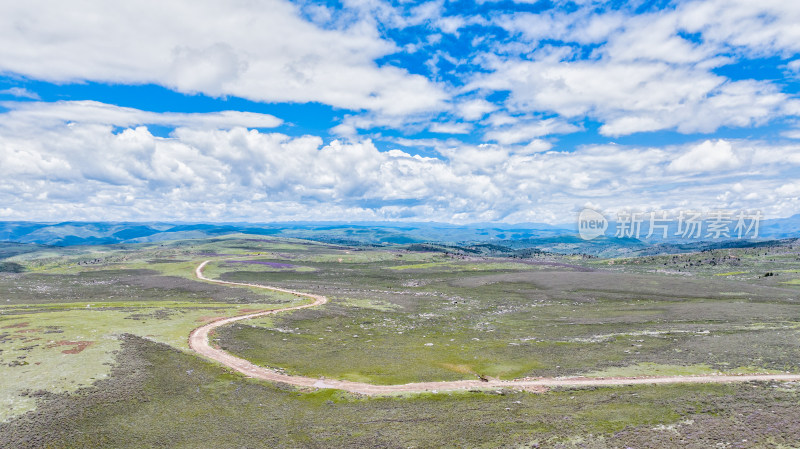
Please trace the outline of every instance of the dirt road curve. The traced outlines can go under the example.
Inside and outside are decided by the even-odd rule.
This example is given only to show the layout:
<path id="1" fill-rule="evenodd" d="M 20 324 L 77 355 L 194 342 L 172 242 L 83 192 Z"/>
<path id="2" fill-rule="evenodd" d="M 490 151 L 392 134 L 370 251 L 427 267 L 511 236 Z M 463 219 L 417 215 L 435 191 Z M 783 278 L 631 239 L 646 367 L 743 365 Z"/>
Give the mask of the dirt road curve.
<path id="1" fill-rule="evenodd" d="M 559 378 L 534 378 L 509 381 L 492 380 L 488 382 L 473 380 L 412 383 L 397 385 L 375 385 L 366 383 L 285 375 L 266 368 L 254 365 L 248 361 L 211 346 L 208 340 L 209 333 L 218 327 L 239 321 L 282 312 L 318 306 L 327 303 L 327 297 L 275 287 L 245 283 L 241 283 L 210 279 L 201 272 L 210 259 L 197 266 L 195 273 L 199 279 L 214 283 L 260 288 L 292 294 L 312 299 L 312 303 L 278 309 L 219 319 L 199 327 L 192 331 L 189 337 L 189 347 L 201 355 L 216 361 L 249 377 L 302 387 L 317 388 L 333 388 L 361 394 L 374 395 L 410 392 L 418 392 L 510 388 L 534 391 L 545 391 L 549 388 L 561 386 L 599 386 L 651 384 L 698 383 L 718 383 L 756 381 L 800 381 L 800 374 L 762 374 L 642 377 L 626 378 L 589 378 L 581 377 Z"/>

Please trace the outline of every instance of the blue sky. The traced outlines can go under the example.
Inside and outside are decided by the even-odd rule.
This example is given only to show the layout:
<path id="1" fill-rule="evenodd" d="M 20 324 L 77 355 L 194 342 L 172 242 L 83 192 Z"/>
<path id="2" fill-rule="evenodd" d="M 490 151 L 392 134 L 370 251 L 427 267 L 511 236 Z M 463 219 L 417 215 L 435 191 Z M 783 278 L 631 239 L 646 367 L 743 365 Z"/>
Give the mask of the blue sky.
<path id="1" fill-rule="evenodd" d="M 605 211 L 760 210 L 769 218 L 800 214 L 800 27 L 800 6 L 773 0 L 611 2 L 597 1 L 479 1 L 387 2 L 376 0 L 349 0 L 338 2 L 138 2 L 124 5 L 88 0 L 77 7 L 56 2 L 6 2 L 0 9 L 0 220 L 170 220 L 203 221 L 339 220 L 428 220 L 448 222 L 570 222 L 583 206 Z"/>

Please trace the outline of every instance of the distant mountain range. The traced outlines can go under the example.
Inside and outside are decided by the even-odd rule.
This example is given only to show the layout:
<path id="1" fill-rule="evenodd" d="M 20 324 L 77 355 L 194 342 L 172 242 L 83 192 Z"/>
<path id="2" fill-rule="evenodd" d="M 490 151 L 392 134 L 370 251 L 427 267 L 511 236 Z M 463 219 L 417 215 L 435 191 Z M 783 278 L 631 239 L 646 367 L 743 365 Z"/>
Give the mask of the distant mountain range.
<path id="1" fill-rule="evenodd" d="M 571 230 L 545 224 L 508 225 L 482 224 L 464 226 L 436 223 L 374 222 L 347 223 L 339 222 L 302 222 L 257 224 L 247 223 L 228 223 L 220 224 L 198 223 L 193 224 L 124 222 L 64 222 L 58 223 L 0 222 L 0 241 L 66 246 L 124 243 L 135 243 L 208 237 L 236 233 L 263 235 L 366 244 L 399 244 L 438 241 L 454 242 L 461 241 L 483 241 L 548 237 L 576 234 Z"/>
<path id="2" fill-rule="evenodd" d="M 211 237 L 239 233 L 306 239 L 344 244 L 364 244 L 377 245 L 422 243 L 426 242 L 492 244 L 515 250 L 529 248 L 562 253 L 581 253 L 601 255 L 621 255 L 629 253 L 646 253 L 650 250 L 669 247 L 679 249 L 683 246 L 690 248 L 718 246 L 736 246 L 737 239 L 721 240 L 689 241 L 676 238 L 677 223 L 670 224 L 667 240 L 656 234 L 652 239 L 645 239 L 647 227 L 643 227 L 640 238 L 614 238 L 618 223 L 610 222 L 605 235 L 587 242 L 578 236 L 577 224 L 551 225 L 538 223 L 508 224 L 486 223 L 462 225 L 410 222 L 293 222 L 256 224 L 250 223 L 75 222 L 48 223 L 0 221 L 0 242 L 9 242 L 60 246 L 155 242 L 160 241 Z M 800 237 L 800 214 L 788 218 L 761 220 L 758 241 Z"/>

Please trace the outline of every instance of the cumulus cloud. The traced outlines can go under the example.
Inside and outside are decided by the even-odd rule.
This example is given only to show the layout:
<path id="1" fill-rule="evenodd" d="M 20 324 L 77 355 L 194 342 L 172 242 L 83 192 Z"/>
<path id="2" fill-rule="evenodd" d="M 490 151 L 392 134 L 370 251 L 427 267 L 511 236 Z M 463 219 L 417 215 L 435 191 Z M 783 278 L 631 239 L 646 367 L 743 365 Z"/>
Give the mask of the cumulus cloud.
<path id="1" fill-rule="evenodd" d="M 0 94 L 10 95 L 15 97 L 22 98 L 26 98 L 30 99 L 39 100 L 40 99 L 39 95 L 34 92 L 27 90 L 29 89 L 18 87 L 13 87 L 8 89 L 0 90 Z"/>
<path id="2" fill-rule="evenodd" d="M 708 140 L 700 144 L 695 146 L 671 162 L 668 167 L 669 170 L 677 172 L 705 172 L 734 167 L 738 165 L 739 161 L 732 150 L 732 146 L 730 142 L 723 140 L 714 141 Z"/>
<path id="3" fill-rule="evenodd" d="M 797 59 L 792 61 L 787 64 L 787 68 L 790 70 L 795 74 L 800 74 L 800 59 Z"/>
<path id="4" fill-rule="evenodd" d="M 483 99 L 475 99 L 471 100 L 465 101 L 457 105 L 455 114 L 467 120 L 479 120 L 487 114 L 496 110 L 497 106 Z"/>
<path id="5" fill-rule="evenodd" d="M 547 151 L 553 148 L 553 144 L 545 140 L 541 139 L 534 139 L 522 148 L 515 149 L 515 153 L 519 154 L 524 153 L 535 153 Z"/>
<path id="6" fill-rule="evenodd" d="M 572 211 L 588 203 L 599 208 L 750 208 L 774 215 L 795 214 L 800 204 L 795 179 L 800 178 L 800 147 L 796 119 L 800 114 L 800 98 L 787 86 L 749 71 L 727 70 L 742 60 L 765 57 L 781 59 L 775 66 L 794 77 L 798 71 L 800 6 L 785 1 L 711 0 L 674 2 L 655 12 L 633 13 L 633 7 L 586 0 L 538 13 L 496 13 L 467 17 L 442 0 L 416 4 L 369 0 L 345 0 L 340 7 L 285 0 L 213 2 L 143 2 L 118 4 L 89 0 L 78 6 L 33 0 L 0 3 L 0 70 L 17 80 L 26 78 L 61 83 L 157 84 L 184 93 L 218 97 L 235 96 L 268 103 L 317 103 L 333 106 L 338 122 L 324 125 L 333 136 L 292 137 L 264 130 L 282 125 L 278 116 L 237 111 L 202 113 L 153 112 L 90 101 L 8 101 L 0 105 L 0 214 L 9 218 L 47 220 L 54 216 L 79 219 L 272 220 L 291 219 L 415 219 L 449 221 L 570 222 Z M 560 135 L 583 131 L 595 142 L 606 142 L 613 137 L 664 130 L 703 136 L 685 145 L 622 146 L 613 144 L 553 147 Z M 780 129 L 770 141 L 720 139 L 719 128 L 759 126 L 780 121 Z M 36 93 L 14 86 L 0 93 L 21 99 L 38 100 Z M 390 141 L 389 151 L 382 151 L 360 132 Z M 148 125 L 175 127 L 169 137 L 154 136 Z M 442 133 L 448 139 L 414 138 L 429 132 Z M 458 54 L 466 41 L 470 54 Z"/>
<path id="7" fill-rule="evenodd" d="M 80 6 L 34 0 L 25 2 L 4 2 L 0 7 L 0 70 L 53 82 L 93 81 L 134 84 L 155 83 L 188 93 L 202 93 L 214 96 L 232 95 L 258 101 L 279 102 L 318 102 L 355 110 L 363 109 L 392 114 L 404 114 L 441 108 L 447 96 L 440 87 L 423 77 L 392 66 L 377 66 L 375 59 L 397 50 L 393 43 L 380 37 L 374 23 L 363 20 L 333 29 L 323 28 L 303 19 L 297 6 L 282 0 L 272 0 L 256 4 L 243 0 L 222 3 L 205 0 L 167 3 L 149 0 L 134 3 L 114 4 L 98 0 L 88 0 Z"/>
<path id="8" fill-rule="evenodd" d="M 204 0 L 165 4 L 152 0 L 119 6 L 96 0 L 88 0 L 79 8 L 35 0 L 0 4 L 0 71 L 53 82 L 93 81 L 130 84 L 154 83 L 188 94 L 199 93 L 217 97 L 236 96 L 263 102 L 317 102 L 345 109 L 344 116 L 364 116 L 338 124 L 333 133 L 353 137 L 361 129 L 390 127 L 412 133 L 426 129 L 425 121 L 480 122 L 484 132 L 494 131 L 493 117 L 552 115 L 577 122 L 587 117 L 601 123 L 600 134 L 611 137 L 670 129 L 683 133 L 711 133 L 722 127 L 760 126 L 773 120 L 799 114 L 800 107 L 790 105 L 797 95 L 770 79 L 731 79 L 714 70 L 747 58 L 767 56 L 792 59 L 800 49 L 800 7 L 787 1 L 703 0 L 676 2 L 652 12 L 635 13 L 636 5 L 609 6 L 606 2 L 555 3 L 555 8 L 536 13 L 522 12 L 467 15 L 440 0 L 417 3 L 393 3 L 382 0 L 347 0 L 340 7 L 275 0 L 257 4 L 244 0 L 221 3 Z M 444 34 L 459 36 L 468 27 L 475 52 L 465 55 L 451 48 Z M 431 56 L 418 67 L 402 58 L 423 51 Z M 387 30 L 403 30 L 414 26 L 414 38 L 404 35 L 395 43 Z M 796 74 L 797 60 L 783 63 L 782 67 Z M 508 98 L 494 99 L 492 92 L 509 92 Z M 509 35 L 496 34 L 498 26 Z"/>
<path id="9" fill-rule="evenodd" d="M 500 15 L 495 19 L 495 23 L 511 33 L 518 33 L 524 36 L 528 41 L 553 40 L 561 40 L 587 44 L 606 41 L 612 33 L 622 28 L 624 23 L 628 18 L 624 13 L 616 12 L 598 15 L 593 13 L 592 8 L 580 8 L 571 12 L 557 11 L 547 11 L 540 13 L 519 13 L 511 15 Z"/>
<path id="10" fill-rule="evenodd" d="M 745 0 L 707 0 L 689 2 L 678 7 L 675 13 L 679 21 L 680 26 L 690 32 L 700 32 L 709 44 L 724 46 L 745 52 L 750 56 L 761 56 L 775 54 L 790 54 L 800 51 L 800 31 L 796 25 L 800 20 L 800 6 L 795 2 L 786 2 L 778 0 L 768 0 L 756 2 Z"/>
<path id="11" fill-rule="evenodd" d="M 17 127 L 8 113 L 0 115 L 0 198 L 9 219 L 45 220 L 57 216 L 67 219 L 255 220 L 318 219 L 414 219 L 456 222 L 485 221 L 523 222 L 528 221 L 571 222 L 574 209 L 589 202 L 610 211 L 620 208 L 758 208 L 769 214 L 785 213 L 800 204 L 790 185 L 776 191 L 775 186 L 797 178 L 800 171 L 800 145 L 777 146 L 753 141 L 709 141 L 667 148 L 627 147 L 612 145 L 583 147 L 573 152 L 547 151 L 547 142 L 534 140 L 530 148 L 497 144 L 467 145 L 454 140 L 406 141 L 400 143 L 435 147 L 440 157 L 421 157 L 399 149 L 380 152 L 370 140 L 325 143 L 316 136 L 294 137 L 238 127 L 227 129 L 179 127 L 167 138 L 154 136 L 144 125 L 118 129 L 113 125 L 92 120 L 42 124 L 38 127 Z"/>
<path id="12" fill-rule="evenodd" d="M 661 63 L 646 62 L 621 63 L 585 61 L 565 62 L 497 61 L 493 73 L 475 82 L 475 87 L 512 91 L 506 106 L 513 111 L 523 112 L 532 110 L 551 112 L 564 117 L 592 117 L 604 123 L 600 130 L 603 135 L 616 136 L 648 131 L 671 129 L 686 133 L 714 131 L 721 126 L 746 126 L 760 124 L 774 117 L 784 115 L 783 108 L 789 97 L 767 82 L 749 81 L 731 81 L 705 71 L 687 67 L 677 68 Z"/>
<path id="13" fill-rule="evenodd" d="M 471 129 L 471 125 L 467 123 L 440 123 L 436 123 L 432 123 L 429 127 L 429 131 L 437 133 L 454 134 L 465 134 L 469 133 Z"/>
<path id="14" fill-rule="evenodd" d="M 282 124 L 282 120 L 273 115 L 238 111 L 224 111 L 208 113 L 176 113 L 170 112 L 158 113 L 113 105 L 92 101 L 61 101 L 57 102 L 2 102 L 0 106 L 10 110 L 2 115 L 2 125 L 6 127 L 15 126 L 41 126 L 47 124 L 59 124 L 63 122 L 74 122 L 104 124 L 122 127 L 129 127 L 133 125 L 158 125 L 178 127 L 225 128 L 241 127 L 250 128 L 273 128 Z"/>
<path id="15" fill-rule="evenodd" d="M 612 136 L 663 130 L 675 130 L 682 133 L 711 133 L 724 126 L 735 127 L 757 126 L 777 118 L 796 115 L 797 111 L 790 105 L 794 98 L 770 80 L 732 80 L 713 72 L 715 68 L 736 62 L 738 58 L 778 55 L 789 56 L 800 50 L 797 24 L 800 19 L 800 8 L 791 2 L 769 1 L 763 2 L 708 0 L 684 2 L 653 13 L 635 14 L 626 10 L 597 11 L 593 4 L 569 11 L 499 15 L 494 22 L 530 45 L 526 47 L 517 41 L 498 45 L 495 51 L 482 55 L 482 64 L 490 73 L 473 77 L 469 87 L 511 92 L 504 105 L 512 112 L 540 111 L 554 113 L 566 118 L 589 117 L 602 123 L 600 134 Z M 595 45 L 588 57 L 581 50 L 582 45 Z M 791 70 L 796 64 L 792 62 L 786 67 Z"/>
<path id="16" fill-rule="evenodd" d="M 532 140 L 532 139 L 553 134 L 562 134 L 577 131 L 579 128 L 562 120 L 550 118 L 552 119 L 534 120 L 518 123 L 511 126 L 499 128 L 488 132 L 484 136 L 486 140 L 508 145 Z"/>

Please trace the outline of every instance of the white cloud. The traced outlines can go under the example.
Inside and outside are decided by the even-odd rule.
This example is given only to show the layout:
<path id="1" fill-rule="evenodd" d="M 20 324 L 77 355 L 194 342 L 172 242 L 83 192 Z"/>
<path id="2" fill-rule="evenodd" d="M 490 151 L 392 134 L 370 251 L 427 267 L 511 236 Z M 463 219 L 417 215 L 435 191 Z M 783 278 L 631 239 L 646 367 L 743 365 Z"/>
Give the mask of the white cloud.
<path id="1" fill-rule="evenodd" d="M 41 120 L 40 125 L 19 127 L 11 112 L 0 115 L 0 199 L 9 219 L 45 220 L 57 216 L 67 219 L 128 219 L 260 221 L 295 219 L 415 219 L 445 221 L 531 221 L 570 222 L 575 208 L 590 202 L 610 212 L 618 208 L 663 208 L 676 207 L 761 209 L 767 214 L 786 214 L 800 207 L 800 200 L 790 187 L 775 189 L 800 173 L 800 145 L 773 145 L 751 141 L 708 141 L 662 149 L 615 146 L 589 146 L 570 152 L 547 151 L 549 143 L 535 138 L 529 147 L 497 144 L 467 145 L 454 140 L 404 141 L 399 144 L 432 146 L 441 158 L 414 156 L 403 150 L 379 151 L 370 141 L 336 142 L 324 146 L 319 136 L 292 137 L 242 128 L 214 129 L 179 127 L 167 139 L 154 136 L 142 125 L 117 130 L 109 123 L 96 123 L 91 115 L 86 121 L 56 122 Z"/>
<path id="2" fill-rule="evenodd" d="M 356 126 L 352 123 L 346 121 L 331 128 L 330 132 L 335 136 L 343 138 L 354 138 L 358 133 Z"/>
<path id="3" fill-rule="evenodd" d="M 430 131 L 435 133 L 456 134 L 465 134 L 469 133 L 472 127 L 470 123 L 441 123 L 438 122 L 430 124 L 429 128 Z"/>
<path id="4" fill-rule="evenodd" d="M 143 2 L 119 4 L 87 0 L 80 6 L 34 0 L 0 3 L 0 71 L 53 82 L 91 81 L 132 84 L 154 83 L 186 93 L 241 97 L 264 102 L 317 102 L 345 109 L 330 132 L 344 139 L 324 146 L 321 136 L 294 137 L 245 129 L 278 127 L 282 120 L 271 115 L 234 111 L 207 113 L 158 113 L 88 101 L 6 102 L 0 117 L 0 201 L 3 217 L 35 219 L 66 218 L 247 219 L 429 219 L 445 221 L 569 221 L 575 208 L 588 203 L 600 208 L 747 207 L 785 216 L 800 209 L 795 182 L 800 176 L 800 145 L 717 138 L 712 135 L 690 144 L 657 148 L 591 144 L 568 152 L 553 151 L 553 135 L 576 132 L 585 118 L 600 122 L 599 134 L 611 137 L 670 129 L 682 133 L 712 133 L 721 127 L 752 127 L 782 118 L 788 123 L 778 132 L 790 139 L 800 139 L 792 118 L 800 115 L 800 98 L 774 80 L 730 79 L 719 68 L 746 58 L 768 56 L 782 58 L 780 70 L 798 72 L 800 6 L 785 1 L 711 0 L 677 2 L 655 13 L 634 15 L 627 6 L 616 12 L 590 0 L 565 13 L 491 15 L 490 19 L 456 16 L 447 1 L 393 4 L 383 0 L 345 0 L 344 9 L 274 0 L 256 5 L 249 1 Z M 453 57 L 447 43 L 486 19 L 512 33 L 512 40 L 493 42 L 494 34 L 476 32 L 472 41 L 484 54 Z M 385 30 L 411 27 L 428 32 L 404 44 L 405 51 L 428 56 L 429 78 L 400 68 L 403 49 L 388 39 Z M 401 147 L 382 153 L 358 132 L 378 128 L 401 129 L 406 137 L 427 131 L 454 135 L 448 139 L 385 138 Z M 485 145 L 465 144 L 454 138 L 469 132 L 482 133 Z M 168 138 L 156 137 L 143 124 L 177 128 Z M 36 100 L 36 93 L 12 87 L 2 93 Z M 430 148 L 438 157 L 411 156 L 411 147 Z M 489 102 L 495 92 L 509 92 L 503 101 Z"/>
<path id="5" fill-rule="evenodd" d="M 454 138 L 442 139 L 425 138 L 423 139 L 395 138 L 391 138 L 390 141 L 407 148 L 431 148 L 438 149 L 450 147 L 451 148 L 456 148 L 462 145 L 462 142 Z"/>
<path id="6" fill-rule="evenodd" d="M 53 82 L 93 81 L 136 84 L 155 83 L 189 93 L 199 92 L 214 96 L 233 95 L 257 101 L 280 102 L 319 102 L 349 109 L 365 109 L 390 114 L 404 114 L 441 109 L 447 96 L 442 89 L 425 78 L 391 66 L 378 67 L 374 60 L 396 50 L 394 44 L 379 37 L 375 24 L 362 20 L 337 29 L 324 29 L 302 19 L 297 7 L 286 1 L 272 0 L 255 5 L 247 0 L 238 0 L 222 3 L 205 0 L 165 3 L 152 0 L 114 5 L 100 0 L 86 0 L 80 7 L 41 0 L 23 2 L 3 2 L 0 6 L 0 70 Z"/>
<path id="7" fill-rule="evenodd" d="M 14 96 L 20 98 L 26 98 L 30 99 L 39 100 L 40 98 L 38 94 L 29 90 L 25 88 L 17 87 L 13 87 L 4 90 L 0 90 L 0 94 L 5 94 Z"/>
<path id="8" fill-rule="evenodd" d="M 780 195 L 793 197 L 800 196 L 800 182 L 791 182 L 782 185 L 776 189 L 776 193 Z"/>
<path id="9" fill-rule="evenodd" d="M 776 0 L 753 1 L 747 0 L 708 0 L 689 2 L 678 7 L 675 13 L 679 20 L 679 26 L 690 32 L 701 32 L 704 39 L 713 45 L 722 45 L 743 50 L 751 56 L 761 56 L 769 54 L 794 53 L 800 50 L 800 29 L 796 26 L 800 21 L 800 5 L 796 2 Z"/>
<path id="10" fill-rule="evenodd" d="M 462 27 L 468 23 L 464 18 L 457 16 L 449 16 L 447 17 L 442 17 L 436 20 L 436 24 L 442 32 L 449 34 L 458 34 L 458 30 Z"/>
<path id="11" fill-rule="evenodd" d="M 628 18 L 622 13 L 612 13 L 600 15 L 592 14 L 591 9 L 579 9 L 571 13 L 559 12 L 525 13 L 518 13 L 511 15 L 498 16 L 495 20 L 497 24 L 509 32 L 521 35 L 525 40 L 535 42 L 545 39 L 561 40 L 585 44 L 606 41 L 611 34 L 620 29 Z"/>
<path id="12" fill-rule="evenodd" d="M 498 112 L 492 114 L 482 122 L 493 127 L 500 127 L 508 125 L 512 125 L 518 123 L 525 118 L 517 116 L 512 116 L 505 112 Z"/>
<path id="13" fill-rule="evenodd" d="M 796 25 L 800 20 L 800 7 L 797 3 L 778 0 L 753 1 L 749 0 L 691 0 L 677 3 L 654 12 L 634 14 L 631 8 L 604 10 L 591 3 L 568 12 L 520 13 L 496 16 L 495 23 L 510 32 L 518 34 L 529 42 L 547 39 L 583 44 L 609 42 L 608 48 L 602 49 L 615 57 L 637 59 L 657 59 L 662 61 L 681 62 L 699 61 L 726 49 L 746 52 L 750 56 L 794 53 L 800 50 L 800 33 Z M 693 43 L 679 35 L 679 32 L 702 34 L 701 43 Z"/>
<path id="14" fill-rule="evenodd" d="M 716 67 L 736 62 L 739 57 L 790 56 L 800 50 L 800 32 L 796 25 L 800 20 L 800 7 L 795 3 L 776 0 L 757 2 L 745 0 L 705 0 L 684 2 L 655 12 L 636 15 L 625 9 L 598 13 L 593 4 L 572 11 L 499 15 L 494 21 L 529 45 L 517 41 L 507 44 L 498 44 L 494 54 L 484 54 L 479 59 L 492 74 L 473 76 L 470 88 L 511 91 L 506 106 L 511 113 L 551 112 L 566 117 L 589 117 L 602 122 L 601 133 L 610 136 L 661 130 L 676 130 L 683 133 L 710 133 L 724 126 L 741 127 L 761 125 L 773 119 L 799 114 L 791 105 L 792 97 L 771 81 L 747 80 L 732 81 L 711 71 Z M 580 54 L 576 45 L 596 44 L 590 55 Z M 560 44 L 539 45 L 542 40 L 564 41 Z M 696 32 L 700 39 L 689 38 Z M 787 66 L 792 71 L 794 61 Z"/>
<path id="15" fill-rule="evenodd" d="M 716 49 L 694 43 L 677 35 L 679 18 L 673 14 L 661 15 L 652 14 L 630 18 L 626 21 L 624 32 L 614 34 L 604 48 L 604 52 L 610 60 L 619 61 L 635 61 L 650 60 L 676 64 L 698 63 L 714 56 Z"/>
<path id="16" fill-rule="evenodd" d="M 800 139 L 800 129 L 795 129 L 793 130 L 789 130 L 782 133 L 783 136 L 792 139 Z"/>
<path id="17" fill-rule="evenodd" d="M 489 17 L 461 15 L 443 0 L 414 4 L 381 0 L 346 0 L 343 8 L 276 0 L 254 6 L 246 0 L 221 3 L 204 0 L 165 4 L 151 0 L 119 6 L 96 0 L 87 0 L 81 5 L 82 14 L 65 4 L 33 0 L 0 4 L 0 71 L 53 82 L 92 81 L 133 84 L 156 83 L 182 92 L 224 97 L 231 95 L 264 102 L 320 102 L 366 116 L 335 128 L 338 134 L 348 137 L 369 126 L 390 126 L 413 132 L 426 128 L 422 122 L 446 113 L 448 119 L 481 120 L 493 127 L 493 117 L 558 113 L 564 119 L 589 117 L 602 123 L 601 134 L 612 136 L 661 130 L 708 133 L 724 126 L 758 126 L 776 118 L 795 115 L 800 108 L 788 106 L 794 96 L 769 80 L 730 80 L 712 70 L 745 57 L 776 56 L 791 58 L 800 50 L 800 7 L 789 1 L 710 0 L 677 2 L 652 13 L 634 14 L 632 4 L 615 10 L 599 2 L 578 2 L 576 7 L 533 13 L 494 14 Z M 444 34 L 456 34 L 467 26 L 500 25 L 514 37 L 510 41 L 496 42 L 478 32 L 474 39 L 486 53 L 454 57 L 441 44 Z M 399 67 L 402 51 L 430 53 L 428 77 Z M 383 30 L 415 26 L 427 30 L 416 41 L 394 44 Z M 452 95 L 475 95 L 476 89 L 481 96 L 495 90 L 512 92 L 502 106 L 480 99 L 449 103 Z M 447 73 L 468 83 L 466 88 L 449 81 L 436 61 L 446 61 L 456 67 Z M 477 62 L 492 74 L 467 69 Z M 796 70 L 797 60 L 786 64 L 786 70 Z M 391 60 L 378 66 L 377 60 Z"/>
<path id="18" fill-rule="evenodd" d="M 154 125 L 211 128 L 231 128 L 235 127 L 258 128 L 272 128 L 280 125 L 283 120 L 268 114 L 234 111 L 224 111 L 208 113 L 178 113 L 170 112 L 158 113 L 123 107 L 92 101 L 61 101 L 52 103 L 46 102 L 2 102 L 0 106 L 11 110 L 3 114 L 3 126 L 41 126 L 45 124 L 59 124 L 63 122 L 74 122 L 104 124 L 125 127 L 136 125 Z"/>
<path id="19" fill-rule="evenodd" d="M 734 82 L 702 70 L 685 67 L 672 67 L 660 62 L 617 63 L 588 61 L 564 62 L 496 61 L 493 73 L 475 81 L 472 87 L 512 91 L 505 105 L 514 112 L 543 111 L 556 113 L 563 117 L 575 117 L 590 116 L 605 123 L 600 132 L 605 135 L 616 136 L 638 132 L 672 129 L 685 133 L 714 131 L 721 126 L 755 126 L 786 113 L 783 108 L 789 98 L 770 83 L 748 80 Z"/>
<path id="20" fill-rule="evenodd" d="M 713 141 L 707 140 L 702 143 L 694 147 L 671 162 L 668 167 L 670 171 L 681 172 L 707 172 L 721 169 L 734 167 L 738 165 L 739 161 L 732 150 L 732 146 L 728 141 L 722 140 Z"/>
<path id="21" fill-rule="evenodd" d="M 509 127 L 497 129 L 488 132 L 484 135 L 485 140 L 498 142 L 505 145 L 518 143 L 536 138 L 553 134 L 562 134 L 577 131 L 578 127 L 558 119 L 549 119 L 530 121 L 516 124 Z"/>
<path id="22" fill-rule="evenodd" d="M 520 149 L 515 149 L 515 154 L 529 154 L 541 152 L 548 151 L 553 148 L 553 144 L 545 140 L 541 139 L 535 139 Z"/>
<path id="23" fill-rule="evenodd" d="M 467 120 L 479 120 L 487 114 L 496 110 L 497 106 L 483 99 L 475 99 L 471 100 L 465 101 L 455 106 L 455 114 Z"/>

